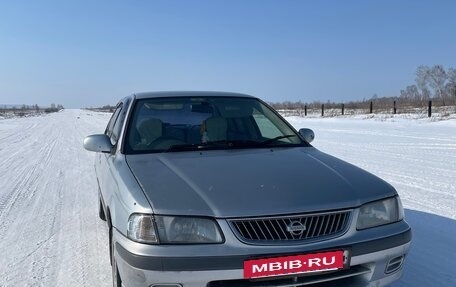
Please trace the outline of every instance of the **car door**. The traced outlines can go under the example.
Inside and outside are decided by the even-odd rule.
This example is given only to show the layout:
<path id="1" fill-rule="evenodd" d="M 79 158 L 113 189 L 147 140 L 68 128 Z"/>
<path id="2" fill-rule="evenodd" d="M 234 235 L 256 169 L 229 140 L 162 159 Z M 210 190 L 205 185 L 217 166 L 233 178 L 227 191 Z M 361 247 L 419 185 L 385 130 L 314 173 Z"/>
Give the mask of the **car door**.
<path id="1" fill-rule="evenodd" d="M 112 200 L 112 196 L 117 192 L 118 188 L 115 162 L 119 160 L 120 153 L 117 148 L 121 132 L 126 116 L 125 116 L 127 108 L 125 102 L 120 102 L 117 106 L 106 128 L 105 133 L 110 139 L 113 146 L 111 153 L 98 153 L 98 163 L 99 167 L 98 174 L 100 188 L 105 205 L 111 206 L 109 205 Z"/>

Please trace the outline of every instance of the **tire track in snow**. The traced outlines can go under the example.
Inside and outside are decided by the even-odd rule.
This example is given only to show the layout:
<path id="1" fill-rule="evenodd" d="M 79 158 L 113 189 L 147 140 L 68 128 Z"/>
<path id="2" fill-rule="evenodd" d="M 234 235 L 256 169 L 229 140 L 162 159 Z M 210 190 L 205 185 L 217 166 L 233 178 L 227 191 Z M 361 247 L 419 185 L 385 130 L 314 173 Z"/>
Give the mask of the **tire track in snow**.
<path id="1" fill-rule="evenodd" d="M 20 225 L 26 222 L 33 222 L 33 224 L 39 226 L 39 230 L 27 225 L 22 226 L 10 225 L 4 224 L 11 222 L 8 220 L 2 220 L 2 226 L 3 236 L 5 231 L 14 230 L 19 226 L 19 242 L 15 245 L 25 254 L 20 257 L 16 257 L 16 261 L 7 265 L 14 270 L 9 276 L 14 274 L 18 265 L 24 264 L 21 269 L 24 273 L 24 267 L 28 266 L 30 276 L 29 281 L 24 284 L 26 286 L 46 286 L 47 270 L 51 269 L 51 264 L 53 256 L 51 251 L 54 245 L 56 234 L 54 230 L 55 223 L 59 216 L 52 216 L 59 213 L 53 212 L 53 208 L 58 209 L 60 205 L 58 200 L 50 200 L 46 198 L 47 203 L 42 201 L 43 197 L 38 196 L 36 199 L 36 192 L 40 190 L 40 185 L 43 184 L 46 191 L 49 187 L 49 183 L 56 179 L 42 178 L 43 172 L 47 166 L 51 165 L 51 160 L 54 158 L 56 146 L 59 138 L 53 134 L 53 130 L 49 130 L 44 134 L 40 134 L 39 131 L 31 130 L 29 134 L 25 139 L 26 143 L 21 143 L 24 147 L 23 151 L 24 155 L 14 162 L 17 182 L 13 187 L 10 193 L 10 199 L 7 204 L 7 208 L 2 214 L 3 217 L 10 218 L 10 213 L 15 214 L 20 213 L 19 216 L 25 216 L 25 221 L 19 221 Z M 48 143 L 43 145 L 37 143 L 43 141 L 45 137 L 49 137 Z M 41 148 L 37 151 L 34 149 L 35 145 Z M 28 209 L 34 213 L 27 214 Z M 34 245 L 26 244 L 33 241 Z M 43 213 L 47 216 L 39 216 Z M 31 142 L 29 138 L 35 139 Z M 33 234 L 33 238 L 28 238 Z"/>
<path id="2" fill-rule="evenodd" d="M 5 231 L 7 222 L 2 219 L 7 216 L 11 209 L 16 208 L 20 208 L 24 204 L 23 197 L 33 197 L 36 190 L 36 183 L 41 174 L 38 168 L 41 164 L 48 165 L 53 150 L 56 144 L 55 140 L 51 145 L 46 146 L 38 153 L 42 156 L 31 165 L 26 163 L 27 159 L 23 157 L 23 161 L 20 161 L 15 164 L 10 162 L 5 164 L 7 165 L 19 167 L 15 169 L 18 173 L 14 181 L 18 181 L 17 182 L 10 191 L 4 194 L 0 197 L 0 239 Z M 21 165 L 26 168 L 21 169 Z M 11 160 L 15 160 L 12 157 Z"/>

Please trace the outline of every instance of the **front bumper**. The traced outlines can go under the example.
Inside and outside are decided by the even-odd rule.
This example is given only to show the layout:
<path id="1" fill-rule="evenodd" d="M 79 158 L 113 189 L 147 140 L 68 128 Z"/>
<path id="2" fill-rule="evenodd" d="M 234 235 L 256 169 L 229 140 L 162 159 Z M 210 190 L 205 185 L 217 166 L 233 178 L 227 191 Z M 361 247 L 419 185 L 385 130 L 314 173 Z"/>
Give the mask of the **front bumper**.
<path id="1" fill-rule="evenodd" d="M 386 272 L 391 260 L 396 260 L 405 257 L 410 246 L 411 236 L 410 227 L 403 221 L 394 224 L 360 232 L 349 232 L 343 236 L 332 240 L 303 245 L 287 246 L 252 246 L 241 243 L 235 238 L 227 237 L 224 244 L 206 245 L 184 245 L 180 246 L 162 245 L 148 245 L 132 242 L 114 228 L 115 254 L 119 270 L 124 286 L 131 287 L 142 286 L 181 286 L 185 287 L 258 286 L 301 286 L 321 282 L 330 282 L 325 284 L 331 284 L 335 282 L 337 286 L 385 286 L 398 279 L 402 273 L 402 259 L 391 272 Z M 330 249 L 346 250 L 350 253 L 349 269 L 325 274 L 302 275 L 298 277 L 284 278 L 277 277 L 266 280 L 243 280 L 243 265 L 245 260 L 257 257 L 271 257 L 298 254 L 312 253 Z M 373 237 L 374 232 L 384 236 Z M 377 238 L 368 240 L 362 238 Z"/>

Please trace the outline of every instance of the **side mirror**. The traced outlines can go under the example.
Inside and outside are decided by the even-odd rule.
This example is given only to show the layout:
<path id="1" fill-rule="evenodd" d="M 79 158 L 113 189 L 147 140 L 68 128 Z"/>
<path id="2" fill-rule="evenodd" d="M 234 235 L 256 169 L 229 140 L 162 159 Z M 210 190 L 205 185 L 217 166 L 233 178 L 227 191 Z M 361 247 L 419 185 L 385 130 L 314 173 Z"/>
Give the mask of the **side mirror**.
<path id="1" fill-rule="evenodd" d="M 313 141 L 315 137 L 313 130 L 305 128 L 303 128 L 299 130 L 300 135 L 309 143 Z"/>
<path id="2" fill-rule="evenodd" d="M 93 135 L 87 136 L 84 140 L 83 145 L 86 150 L 96 152 L 110 153 L 113 147 L 110 140 L 108 136 L 104 134 L 95 134 L 97 135 Z"/>

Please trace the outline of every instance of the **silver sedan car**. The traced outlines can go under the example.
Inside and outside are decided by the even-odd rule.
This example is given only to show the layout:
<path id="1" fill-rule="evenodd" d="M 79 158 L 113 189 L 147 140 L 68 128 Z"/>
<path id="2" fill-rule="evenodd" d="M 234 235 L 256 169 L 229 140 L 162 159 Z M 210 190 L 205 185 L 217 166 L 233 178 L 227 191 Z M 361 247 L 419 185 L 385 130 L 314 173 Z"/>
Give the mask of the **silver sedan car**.
<path id="1" fill-rule="evenodd" d="M 309 144 L 314 138 L 313 130 L 303 129 L 297 131 L 266 103 L 257 98 L 243 94 L 219 92 L 154 92 L 135 94 L 120 100 L 103 134 L 88 136 L 84 141 L 85 149 L 96 152 L 95 168 L 99 190 L 99 217 L 106 221 L 109 231 L 110 256 L 114 286 L 188 287 L 255 286 L 385 286 L 401 277 L 403 264 L 411 242 L 411 229 L 404 219 L 404 212 L 396 190 L 389 184 L 368 172 L 318 150 Z"/>

